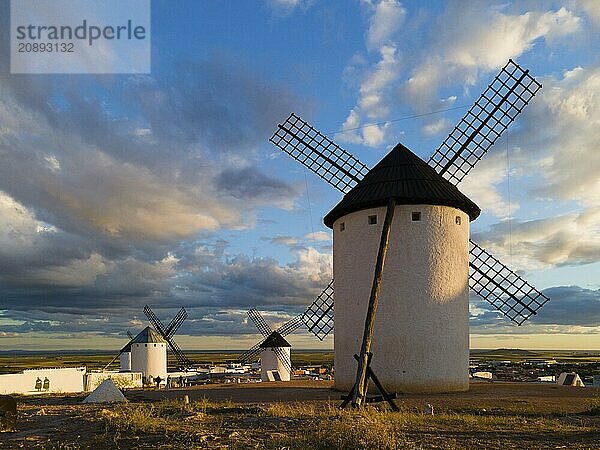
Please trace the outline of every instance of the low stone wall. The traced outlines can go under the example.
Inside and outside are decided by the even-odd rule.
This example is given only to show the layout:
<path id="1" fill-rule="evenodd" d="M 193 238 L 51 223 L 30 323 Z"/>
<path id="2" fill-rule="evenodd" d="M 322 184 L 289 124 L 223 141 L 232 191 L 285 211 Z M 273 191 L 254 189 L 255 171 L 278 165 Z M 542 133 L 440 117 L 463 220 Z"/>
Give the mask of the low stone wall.
<path id="1" fill-rule="evenodd" d="M 92 391 L 104 381 L 109 378 L 121 389 L 134 388 L 142 388 L 142 372 L 89 372 L 86 374 L 85 391 Z"/>

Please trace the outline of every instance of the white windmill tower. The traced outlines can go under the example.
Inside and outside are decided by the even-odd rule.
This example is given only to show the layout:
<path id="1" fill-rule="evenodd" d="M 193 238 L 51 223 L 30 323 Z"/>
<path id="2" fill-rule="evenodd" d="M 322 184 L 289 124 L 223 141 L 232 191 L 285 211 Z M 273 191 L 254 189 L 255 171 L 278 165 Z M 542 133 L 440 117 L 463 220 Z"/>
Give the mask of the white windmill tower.
<path id="1" fill-rule="evenodd" d="M 261 368 L 261 381 L 290 381 L 291 357 L 291 345 L 278 332 L 274 331 L 259 345 L 262 350 L 260 354 Z"/>
<path id="2" fill-rule="evenodd" d="M 302 316 L 309 329 L 321 339 L 332 330 L 331 317 L 335 298 L 335 387 L 352 391 L 343 404 L 350 402 L 356 407 L 366 400 L 367 381 L 370 377 L 387 400 L 393 403 L 380 384 L 402 392 L 442 392 L 468 390 L 468 287 L 520 326 L 549 299 L 475 243 L 469 239 L 469 222 L 479 215 L 480 209 L 456 187 L 542 86 L 513 61 L 509 61 L 447 138 L 426 163 L 399 144 L 371 170 L 293 113 L 269 140 L 346 195 L 323 221 L 333 230 L 335 291 L 331 283 Z M 375 314 L 381 300 L 381 312 Z"/>
<path id="3" fill-rule="evenodd" d="M 174 341 L 173 337 L 187 317 L 186 308 L 181 308 L 166 327 L 162 323 L 147 304 L 144 308 L 145 314 L 154 328 L 147 327 L 134 337 L 127 331 L 129 342 L 119 352 L 103 369 L 107 369 L 118 357 L 120 361 L 120 372 L 141 372 L 145 379 L 159 377 L 165 381 L 167 376 L 167 345 L 171 350 L 177 360 L 178 369 L 185 370 L 191 366 L 191 362 Z"/>
<path id="4" fill-rule="evenodd" d="M 291 346 L 284 337 L 292 332 L 302 325 L 302 315 L 295 317 L 276 330 L 272 330 L 261 315 L 256 309 L 251 309 L 247 314 L 264 337 L 265 338 L 240 356 L 240 360 L 244 362 L 252 361 L 260 354 L 261 366 L 261 381 L 289 381 L 291 370 Z"/>
<path id="5" fill-rule="evenodd" d="M 141 372 L 144 380 L 154 379 L 159 378 L 166 381 L 167 373 L 167 343 L 158 332 L 147 326 L 130 342 L 131 354 L 131 371 L 136 372 Z"/>

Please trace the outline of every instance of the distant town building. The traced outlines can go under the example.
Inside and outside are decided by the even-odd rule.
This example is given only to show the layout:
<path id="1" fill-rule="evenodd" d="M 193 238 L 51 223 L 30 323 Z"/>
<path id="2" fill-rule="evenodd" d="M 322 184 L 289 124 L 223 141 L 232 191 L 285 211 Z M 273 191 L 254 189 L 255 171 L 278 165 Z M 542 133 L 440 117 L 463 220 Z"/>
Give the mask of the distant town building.
<path id="1" fill-rule="evenodd" d="M 552 383 L 556 382 L 556 376 L 554 375 L 550 375 L 546 376 L 539 376 L 537 379 L 538 381 L 543 382 L 552 382 Z"/>
<path id="2" fill-rule="evenodd" d="M 486 371 L 477 371 L 479 372 L 474 372 L 472 375 L 473 378 L 487 379 L 491 380 L 493 377 L 493 376 L 492 372 Z"/>

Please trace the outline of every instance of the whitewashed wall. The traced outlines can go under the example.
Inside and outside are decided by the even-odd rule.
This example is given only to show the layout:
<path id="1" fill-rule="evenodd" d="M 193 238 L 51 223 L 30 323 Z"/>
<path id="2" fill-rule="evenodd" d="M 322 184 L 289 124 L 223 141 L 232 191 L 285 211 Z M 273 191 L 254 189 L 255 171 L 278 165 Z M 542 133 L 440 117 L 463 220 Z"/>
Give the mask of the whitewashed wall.
<path id="1" fill-rule="evenodd" d="M 451 207 L 424 205 L 398 205 L 395 211 L 383 276 L 372 344 L 373 358 L 372 366 L 377 376 L 388 390 L 400 392 L 440 392 L 468 390 L 469 327 L 468 323 L 469 217 L 464 212 Z M 357 364 L 352 355 L 360 351 L 367 307 L 373 280 L 374 270 L 386 208 L 380 207 L 352 213 L 335 220 L 333 235 L 334 255 L 335 387 L 341 390 L 349 390 L 355 382 Z M 421 221 L 412 221 L 412 212 L 421 212 Z M 377 224 L 370 225 L 368 217 L 377 215 Z"/>
<path id="2" fill-rule="evenodd" d="M 261 381 L 269 381 L 269 377 L 267 372 L 277 370 L 281 378 L 281 381 L 290 381 L 290 372 L 287 367 L 278 357 L 275 351 L 268 347 L 261 352 Z M 290 347 L 280 347 L 281 352 L 290 364 L 291 365 Z"/>
<path id="3" fill-rule="evenodd" d="M 38 369 L 25 370 L 21 373 L 0 375 L 0 394 L 18 394 L 31 395 L 43 393 L 76 393 L 84 391 L 84 379 L 86 372 L 86 367 L 77 367 L 75 368 L 60 368 Z M 47 378 L 49 381 L 49 389 L 39 391 L 35 389 L 36 381 L 39 377 L 42 381 Z"/>

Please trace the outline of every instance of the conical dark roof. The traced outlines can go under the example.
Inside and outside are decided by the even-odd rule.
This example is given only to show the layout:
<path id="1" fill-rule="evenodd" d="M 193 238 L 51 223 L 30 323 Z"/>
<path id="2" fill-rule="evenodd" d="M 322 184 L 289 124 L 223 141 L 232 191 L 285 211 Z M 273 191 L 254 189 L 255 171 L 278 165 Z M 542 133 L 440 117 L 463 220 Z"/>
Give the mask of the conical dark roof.
<path id="1" fill-rule="evenodd" d="M 276 331 L 274 331 L 258 346 L 261 348 L 289 347 L 292 346 L 285 340 L 281 334 Z"/>
<path id="2" fill-rule="evenodd" d="M 131 341 L 129 345 L 133 343 L 165 343 L 165 341 L 161 335 L 149 326 L 145 328 L 137 335 Z"/>
<path id="3" fill-rule="evenodd" d="M 386 206 L 390 199 L 394 198 L 398 204 L 421 204 L 450 206 L 461 210 L 468 214 L 471 221 L 477 218 L 480 213 L 480 208 L 466 196 L 460 192 L 458 188 L 438 174 L 433 168 L 400 143 L 372 169 L 365 176 L 324 218 L 325 225 L 332 229 L 335 220 L 352 212 L 375 207 Z"/>

